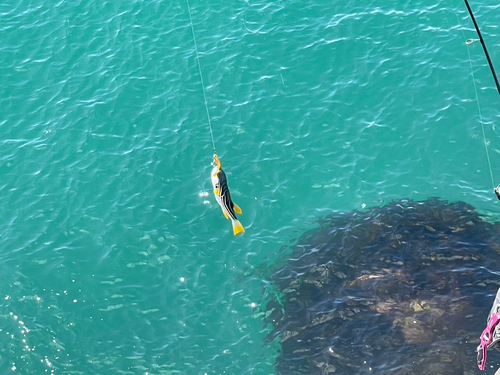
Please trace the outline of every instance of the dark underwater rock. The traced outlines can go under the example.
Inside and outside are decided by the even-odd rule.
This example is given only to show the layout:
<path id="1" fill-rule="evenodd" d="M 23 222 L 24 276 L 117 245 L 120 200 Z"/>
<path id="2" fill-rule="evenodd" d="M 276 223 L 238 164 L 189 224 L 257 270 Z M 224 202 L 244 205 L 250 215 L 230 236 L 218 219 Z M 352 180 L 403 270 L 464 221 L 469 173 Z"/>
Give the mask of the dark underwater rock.
<path id="1" fill-rule="evenodd" d="M 277 372 L 284 375 L 305 374 L 434 374 L 478 374 L 476 363 L 476 348 L 500 280 L 491 272 L 499 270 L 500 225 L 490 223 L 480 216 L 473 207 L 462 202 L 454 203 L 434 199 L 425 202 L 399 201 L 365 212 L 335 213 L 320 220 L 320 227 L 305 233 L 290 250 L 289 260 L 270 275 L 271 284 L 277 291 L 269 302 L 267 320 L 274 328 L 269 339 L 281 340 L 282 352 L 276 365 Z"/>

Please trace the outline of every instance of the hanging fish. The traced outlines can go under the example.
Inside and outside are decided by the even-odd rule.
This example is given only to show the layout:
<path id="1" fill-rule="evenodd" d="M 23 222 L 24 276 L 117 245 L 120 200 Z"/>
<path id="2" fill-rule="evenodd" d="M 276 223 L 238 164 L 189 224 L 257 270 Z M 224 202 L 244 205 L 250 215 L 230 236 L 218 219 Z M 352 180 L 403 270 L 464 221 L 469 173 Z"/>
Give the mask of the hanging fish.
<path id="1" fill-rule="evenodd" d="M 227 220 L 231 218 L 234 236 L 235 235 L 246 231 L 236 216 L 236 213 L 242 214 L 241 208 L 232 201 L 227 182 L 227 179 L 225 173 L 221 168 L 221 164 L 218 156 L 214 153 L 213 160 L 214 158 L 213 168 L 211 176 L 215 197 L 217 202 L 221 207 L 223 213 Z"/>

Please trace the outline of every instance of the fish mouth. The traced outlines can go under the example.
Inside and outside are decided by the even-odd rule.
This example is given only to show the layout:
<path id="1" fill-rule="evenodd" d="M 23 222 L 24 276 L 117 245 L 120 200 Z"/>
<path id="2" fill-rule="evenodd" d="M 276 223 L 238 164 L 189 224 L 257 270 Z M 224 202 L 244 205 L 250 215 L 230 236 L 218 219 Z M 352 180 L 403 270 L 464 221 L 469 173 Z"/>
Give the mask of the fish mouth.
<path id="1" fill-rule="evenodd" d="M 221 169 L 221 164 L 219 159 L 217 155 L 218 154 L 214 154 L 213 157 L 213 161 L 212 165 L 219 170 Z"/>

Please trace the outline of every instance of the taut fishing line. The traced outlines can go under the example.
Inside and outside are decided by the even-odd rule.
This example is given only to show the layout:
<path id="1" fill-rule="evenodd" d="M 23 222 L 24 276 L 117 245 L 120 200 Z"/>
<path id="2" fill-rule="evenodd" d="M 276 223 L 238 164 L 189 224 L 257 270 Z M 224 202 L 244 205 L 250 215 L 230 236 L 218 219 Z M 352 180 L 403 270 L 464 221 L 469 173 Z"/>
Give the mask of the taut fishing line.
<path id="1" fill-rule="evenodd" d="M 186 0 L 190 22 L 192 33 L 195 50 L 196 58 L 199 71 L 204 100 L 205 104 L 208 121 L 209 128 L 211 136 L 212 143 L 214 150 L 214 154 L 217 154 L 214 139 L 208 105 L 203 77 L 199 56 L 199 54 L 196 40 L 194 27 L 191 12 L 191 8 L 188 0 Z"/>
<path id="2" fill-rule="evenodd" d="M 484 51 L 486 57 L 491 71 L 496 84 L 497 90 L 500 95 L 500 84 L 497 77 L 496 72 L 493 65 L 489 54 L 485 43 L 480 30 L 468 1 L 469 0 L 464 0 L 470 15 L 475 27 Z"/>
<path id="3" fill-rule="evenodd" d="M 486 136 L 479 99 L 475 76 L 470 53 L 468 46 L 472 44 L 476 41 L 480 41 L 483 47 L 484 52 L 488 61 L 489 66 L 495 81 L 499 95 L 500 93 L 500 87 L 496 73 L 492 63 L 485 43 L 471 8 L 467 0 L 464 0 L 468 10 L 477 32 L 479 39 L 467 39 L 466 42 L 469 61 L 473 84 L 474 89 L 476 98 L 477 108 L 478 106 L 479 121 L 481 125 L 483 140 L 484 145 L 488 163 L 492 185 L 495 192 L 500 199 L 495 186 L 491 163 Z M 457 21 L 460 26 L 461 31 L 464 39 L 465 39 L 465 35 L 459 18 L 457 14 L 455 13 Z"/>

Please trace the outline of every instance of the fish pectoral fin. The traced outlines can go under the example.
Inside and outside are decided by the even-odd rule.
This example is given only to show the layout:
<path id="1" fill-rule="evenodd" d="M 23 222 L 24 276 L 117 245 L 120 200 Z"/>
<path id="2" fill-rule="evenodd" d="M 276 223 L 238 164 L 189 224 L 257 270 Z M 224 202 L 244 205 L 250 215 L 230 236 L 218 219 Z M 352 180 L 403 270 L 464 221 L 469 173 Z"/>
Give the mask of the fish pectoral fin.
<path id="1" fill-rule="evenodd" d="M 221 195 L 220 194 L 220 190 L 218 189 L 214 189 L 214 194 L 217 196 Z"/>
<path id="2" fill-rule="evenodd" d="M 233 226 L 233 231 L 234 235 L 238 235 L 236 234 L 241 233 L 245 232 L 245 230 L 243 226 L 238 220 L 235 220 L 232 222 Z"/>
<path id="3" fill-rule="evenodd" d="M 233 203 L 233 207 L 235 212 L 239 214 L 242 214 L 242 210 L 241 209 L 237 204 Z"/>

